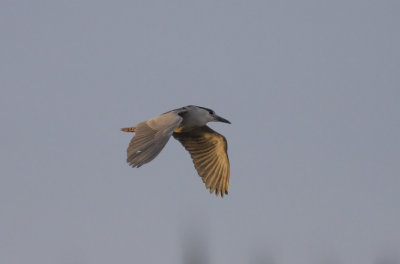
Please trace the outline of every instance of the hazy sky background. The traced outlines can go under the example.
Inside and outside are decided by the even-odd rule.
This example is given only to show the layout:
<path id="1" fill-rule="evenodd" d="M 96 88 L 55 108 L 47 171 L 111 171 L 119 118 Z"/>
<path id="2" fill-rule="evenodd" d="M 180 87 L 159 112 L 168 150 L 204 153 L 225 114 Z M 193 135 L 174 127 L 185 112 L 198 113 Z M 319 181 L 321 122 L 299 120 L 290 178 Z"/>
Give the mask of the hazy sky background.
<path id="1" fill-rule="evenodd" d="M 0 119 L 1 125 L 0 150 L 0 263 L 14 264 L 196 263 L 352 264 L 357 263 L 392 264 L 400 262 L 400 1 L 66 1 L 1 1 L 0 5 Z M 136 170 L 126 164 L 126 149 L 132 135 L 120 132 L 121 127 L 132 125 L 188 103 L 211 108 L 233 124 L 212 123 L 211 127 L 227 137 L 231 164 L 230 193 L 223 199 L 208 194 L 187 153 L 173 138 L 154 161 Z"/>

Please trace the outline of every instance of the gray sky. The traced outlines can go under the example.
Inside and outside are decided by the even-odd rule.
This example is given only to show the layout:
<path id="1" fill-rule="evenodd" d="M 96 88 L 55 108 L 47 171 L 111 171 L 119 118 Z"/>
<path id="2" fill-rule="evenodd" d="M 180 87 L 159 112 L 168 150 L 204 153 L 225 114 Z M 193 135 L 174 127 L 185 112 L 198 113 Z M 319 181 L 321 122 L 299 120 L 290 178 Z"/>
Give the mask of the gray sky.
<path id="1" fill-rule="evenodd" d="M 400 105 L 400 5 L 398 1 L 55 1 L 3 1 L 0 5 L 0 119 L 1 123 L 0 232 L 0 262 L 9 264 L 32 263 L 92 264 L 119 263 L 330 263 L 400 263 Z M 215 123 L 210 126 L 228 138 L 231 166 L 230 194 L 224 199 L 209 195 L 193 167 L 190 157 L 178 142 L 172 139 L 156 160 L 138 169 L 132 169 L 125 163 L 126 151 L 131 135 L 120 132 L 121 127 L 132 125 L 188 103 L 212 108 L 233 125 Z"/>

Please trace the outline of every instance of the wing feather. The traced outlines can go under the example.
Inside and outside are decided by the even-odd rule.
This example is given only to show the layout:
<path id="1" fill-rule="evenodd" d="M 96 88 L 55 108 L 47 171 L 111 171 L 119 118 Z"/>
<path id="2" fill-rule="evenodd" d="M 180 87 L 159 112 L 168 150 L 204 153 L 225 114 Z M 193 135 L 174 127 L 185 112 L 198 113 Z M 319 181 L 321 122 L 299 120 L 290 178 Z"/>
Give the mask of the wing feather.
<path id="1" fill-rule="evenodd" d="M 217 166 L 216 165 L 213 169 L 211 176 L 212 175 L 210 186 L 210 193 L 212 193 L 216 190 L 218 182 L 222 177 L 218 177 L 219 174 L 221 169 Z"/>
<path id="2" fill-rule="evenodd" d="M 179 113 L 173 110 L 152 119 L 139 123 L 136 127 L 136 133 L 129 145 L 127 151 L 127 162 L 133 167 L 139 167 L 151 161 L 159 154 L 166 144 L 171 136 L 175 128 L 178 127 L 182 120 L 182 117 L 177 114 Z"/>
<path id="3" fill-rule="evenodd" d="M 194 165 L 199 175 L 202 179 L 207 189 L 210 189 L 210 193 L 214 192 L 218 197 L 219 193 L 222 197 L 228 193 L 230 172 L 229 165 L 229 159 L 227 153 L 227 142 L 224 136 L 216 132 L 207 126 L 202 126 L 189 131 L 177 132 L 173 133 L 174 138 L 180 142 L 191 155 Z"/>

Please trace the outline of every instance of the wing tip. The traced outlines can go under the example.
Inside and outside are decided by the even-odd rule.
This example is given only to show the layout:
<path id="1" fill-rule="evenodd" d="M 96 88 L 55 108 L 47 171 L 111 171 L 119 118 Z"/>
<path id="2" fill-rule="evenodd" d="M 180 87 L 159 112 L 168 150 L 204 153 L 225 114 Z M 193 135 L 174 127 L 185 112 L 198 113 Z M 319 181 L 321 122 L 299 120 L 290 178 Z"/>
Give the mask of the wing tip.
<path id="1" fill-rule="evenodd" d="M 215 194 L 215 196 L 217 197 L 221 196 L 219 197 L 224 198 L 225 195 L 228 195 L 228 190 L 215 189 L 211 188 L 206 188 L 209 189 L 210 194 L 216 193 Z"/>

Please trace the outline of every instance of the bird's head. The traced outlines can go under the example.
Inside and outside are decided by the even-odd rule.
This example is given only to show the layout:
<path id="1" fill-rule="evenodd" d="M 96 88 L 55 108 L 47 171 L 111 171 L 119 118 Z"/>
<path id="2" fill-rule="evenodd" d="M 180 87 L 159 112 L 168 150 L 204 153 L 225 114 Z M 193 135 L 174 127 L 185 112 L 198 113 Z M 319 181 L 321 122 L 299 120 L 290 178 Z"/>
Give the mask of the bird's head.
<path id="1" fill-rule="evenodd" d="M 202 107 L 198 107 L 200 112 L 204 115 L 208 123 L 209 122 L 221 122 L 231 124 L 231 122 L 226 119 L 219 116 L 211 109 L 206 108 Z"/>

